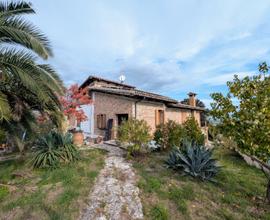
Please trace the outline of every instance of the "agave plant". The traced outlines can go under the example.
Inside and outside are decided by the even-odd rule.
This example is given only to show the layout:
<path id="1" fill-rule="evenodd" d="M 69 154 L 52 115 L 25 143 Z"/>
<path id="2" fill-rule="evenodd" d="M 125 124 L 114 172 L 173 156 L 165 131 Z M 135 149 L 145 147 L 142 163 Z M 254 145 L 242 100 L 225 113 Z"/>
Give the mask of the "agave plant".
<path id="1" fill-rule="evenodd" d="M 35 155 L 32 161 L 33 167 L 38 168 L 49 168 L 47 167 L 53 168 L 57 167 L 61 162 L 65 162 L 65 163 L 73 161 L 79 159 L 79 154 L 77 149 L 72 143 L 72 141 L 71 134 L 62 134 L 58 132 L 54 131 L 49 132 L 46 136 L 40 138 L 37 142 L 35 150 Z"/>
<path id="2" fill-rule="evenodd" d="M 181 154 L 181 150 L 180 152 L 179 148 L 177 148 L 173 149 L 169 154 L 169 158 L 165 161 L 165 163 L 168 169 L 169 168 L 177 170 L 179 168 L 180 160 L 179 154 Z"/>
<path id="3" fill-rule="evenodd" d="M 219 170 L 219 166 L 217 166 L 217 161 L 212 158 L 212 150 L 207 149 L 203 146 L 199 146 L 194 143 L 185 143 L 182 151 L 178 148 L 173 150 L 169 155 L 169 157 L 166 162 L 167 167 L 180 171 L 183 175 L 189 175 L 195 178 L 197 178 L 203 181 L 208 180 L 213 181 L 213 177 L 216 175 Z"/>

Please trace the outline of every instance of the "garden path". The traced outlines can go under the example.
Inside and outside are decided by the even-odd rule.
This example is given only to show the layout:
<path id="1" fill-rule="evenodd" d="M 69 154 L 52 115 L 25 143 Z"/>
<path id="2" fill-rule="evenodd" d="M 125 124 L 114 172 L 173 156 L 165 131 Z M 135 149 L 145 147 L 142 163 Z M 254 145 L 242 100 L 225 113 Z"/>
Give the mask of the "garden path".
<path id="1" fill-rule="evenodd" d="M 94 186 L 93 190 L 89 196 L 89 201 L 86 208 L 82 211 L 81 220 L 126 220 L 143 219 L 142 205 L 139 196 L 139 190 L 136 184 L 136 176 L 132 168 L 132 165 L 124 159 L 123 154 L 124 154 L 123 150 L 117 147 L 105 144 L 101 144 L 97 145 L 91 146 L 90 147 L 102 149 L 108 151 L 108 155 L 105 161 L 105 166 L 101 171 Z"/>

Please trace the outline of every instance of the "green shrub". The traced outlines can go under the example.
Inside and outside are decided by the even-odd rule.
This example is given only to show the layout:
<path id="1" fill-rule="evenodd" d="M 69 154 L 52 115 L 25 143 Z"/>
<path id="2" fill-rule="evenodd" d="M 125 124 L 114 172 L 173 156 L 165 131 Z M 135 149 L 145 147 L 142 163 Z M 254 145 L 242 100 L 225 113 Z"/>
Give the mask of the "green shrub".
<path id="1" fill-rule="evenodd" d="M 201 130 L 197 122 L 194 117 L 191 117 L 187 119 L 187 121 L 182 125 L 181 125 L 171 120 L 170 120 L 163 125 L 158 126 L 155 132 L 154 137 L 154 141 L 161 146 L 160 148 L 161 150 L 168 149 L 173 148 L 171 147 L 179 146 L 183 141 L 184 140 L 195 142 L 199 144 L 199 145 L 203 145 L 204 143 L 204 135 Z"/>
<path id="2" fill-rule="evenodd" d="M 214 181 L 211 179 L 216 175 L 219 170 L 216 160 L 212 158 L 212 150 L 207 149 L 203 146 L 196 145 L 193 141 L 193 144 L 189 143 L 184 143 L 181 150 L 177 148 L 170 152 L 169 157 L 165 162 L 168 168 L 174 169 L 180 172 L 185 175 L 189 175 L 195 178 L 199 179 L 203 181 L 208 180 Z"/>
<path id="3" fill-rule="evenodd" d="M 127 144 L 128 155 L 135 156 L 140 153 L 141 153 L 144 147 L 146 148 L 147 145 L 151 138 L 149 133 L 150 129 L 150 128 L 144 120 L 140 120 L 134 119 L 133 118 L 126 121 L 124 121 L 118 130 L 118 137 L 119 141 L 123 144 Z"/>
<path id="4" fill-rule="evenodd" d="M 32 161 L 33 166 L 37 168 L 54 168 L 58 166 L 61 162 L 63 162 L 67 163 L 79 159 L 79 153 L 77 149 L 73 144 L 72 142 L 72 138 L 71 134 L 67 133 L 68 134 L 62 134 L 53 130 L 46 135 L 38 140 L 36 146 L 37 144 L 35 155 Z"/>
<path id="5" fill-rule="evenodd" d="M 168 216 L 168 210 L 162 205 L 157 205 L 153 207 L 152 208 L 150 212 L 151 218 L 151 219 L 156 220 L 165 220 L 169 219 Z"/>
<path id="6" fill-rule="evenodd" d="M 154 134 L 154 140 L 161 146 L 161 150 L 168 149 L 175 146 L 179 146 L 184 137 L 184 130 L 182 126 L 174 121 L 170 120 L 163 125 L 158 126 Z"/>
<path id="7" fill-rule="evenodd" d="M 193 142 L 197 143 L 199 145 L 203 145 L 205 140 L 204 135 L 201 130 L 195 118 L 193 117 L 189 117 L 184 123 L 183 125 L 185 134 L 184 133 L 184 138 L 186 141 Z"/>
<path id="8" fill-rule="evenodd" d="M 8 189 L 6 186 L 0 186 L 0 201 L 1 201 L 9 194 L 9 190 Z"/>
<path id="9" fill-rule="evenodd" d="M 167 124 L 164 124 L 157 126 L 156 130 L 154 134 L 154 141 L 160 146 L 160 150 L 163 150 L 169 147 L 169 142 L 168 144 L 169 138 L 168 139 L 169 135 L 168 129 L 166 125 Z"/>

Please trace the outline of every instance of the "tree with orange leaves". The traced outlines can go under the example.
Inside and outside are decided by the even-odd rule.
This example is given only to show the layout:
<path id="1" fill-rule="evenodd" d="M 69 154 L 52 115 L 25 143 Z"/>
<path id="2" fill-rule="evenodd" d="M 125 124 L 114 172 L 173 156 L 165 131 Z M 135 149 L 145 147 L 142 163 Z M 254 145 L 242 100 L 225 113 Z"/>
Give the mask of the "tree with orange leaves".
<path id="1" fill-rule="evenodd" d="M 67 90 L 65 96 L 61 97 L 61 101 L 63 108 L 63 112 L 65 116 L 69 119 L 75 119 L 76 121 L 77 126 L 80 126 L 80 123 L 87 120 L 87 116 L 81 107 L 81 105 L 91 104 L 93 102 L 92 101 L 88 95 L 88 90 L 87 88 L 81 89 L 77 84 L 73 84 L 75 85 L 71 85 Z"/>

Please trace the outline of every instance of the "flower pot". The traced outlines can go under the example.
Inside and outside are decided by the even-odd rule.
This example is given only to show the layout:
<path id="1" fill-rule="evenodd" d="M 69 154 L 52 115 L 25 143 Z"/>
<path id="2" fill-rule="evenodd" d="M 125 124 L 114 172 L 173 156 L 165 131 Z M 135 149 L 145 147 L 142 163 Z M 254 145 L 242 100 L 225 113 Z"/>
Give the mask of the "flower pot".
<path id="1" fill-rule="evenodd" d="M 84 136 L 82 131 L 74 131 L 73 134 L 73 144 L 77 146 L 82 146 L 84 143 Z"/>

